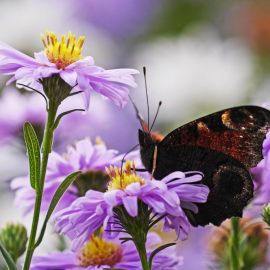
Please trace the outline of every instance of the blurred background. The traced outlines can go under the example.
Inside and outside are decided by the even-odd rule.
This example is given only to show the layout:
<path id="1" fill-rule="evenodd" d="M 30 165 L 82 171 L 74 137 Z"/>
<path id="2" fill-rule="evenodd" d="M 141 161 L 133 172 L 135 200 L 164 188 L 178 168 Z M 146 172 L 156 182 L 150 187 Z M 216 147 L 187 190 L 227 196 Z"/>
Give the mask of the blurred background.
<path id="1" fill-rule="evenodd" d="M 119 68 L 124 67 L 135 68 L 142 71 L 142 67 L 146 65 L 151 114 L 152 120 L 160 99 L 163 103 L 154 129 L 165 134 L 188 121 L 208 113 L 228 107 L 244 104 L 257 104 L 261 105 L 270 102 L 270 1 L 263 1 L 165 0 L 60 0 L 56 1 L 26 0 L 0 0 L 0 40 L 30 55 L 43 49 L 40 34 L 50 29 L 60 35 L 69 31 L 86 37 L 83 55 L 91 55 L 95 58 L 96 64 L 106 68 Z M 27 174 L 28 165 L 21 134 L 22 124 L 27 120 L 35 124 L 38 131 L 43 124 L 45 117 L 45 106 L 43 100 L 35 94 L 15 90 L 14 86 L 5 87 L 6 78 L 1 77 L 0 82 L 1 93 L 0 100 L 0 200 L 1 209 L 0 226 L 7 221 L 22 221 L 29 225 L 30 217 L 22 217 L 20 210 L 13 206 L 13 195 L 9 189 L 9 181 L 15 177 Z M 132 106 L 128 105 L 124 110 L 120 110 L 112 104 L 98 96 L 92 98 L 89 112 L 83 115 L 76 113 L 63 121 L 56 135 L 56 151 L 63 152 L 68 144 L 76 140 L 89 136 L 94 140 L 96 136 L 101 136 L 108 146 L 122 152 L 126 151 L 137 143 L 137 134 L 138 124 Z M 185 269 L 208 269 L 207 255 L 208 251 L 202 243 L 206 243 L 207 231 L 200 228 L 191 236 L 189 241 L 179 246 L 179 253 L 185 256 Z M 131 94 L 145 118 L 147 110 L 142 72 L 137 78 L 139 88 L 132 90 Z M 40 252 L 53 250 L 58 241 L 49 235 L 47 243 L 41 247 Z M 73 103 L 80 105 L 80 100 L 72 99 Z M 192 259 L 191 253 L 196 254 L 196 260 Z"/>

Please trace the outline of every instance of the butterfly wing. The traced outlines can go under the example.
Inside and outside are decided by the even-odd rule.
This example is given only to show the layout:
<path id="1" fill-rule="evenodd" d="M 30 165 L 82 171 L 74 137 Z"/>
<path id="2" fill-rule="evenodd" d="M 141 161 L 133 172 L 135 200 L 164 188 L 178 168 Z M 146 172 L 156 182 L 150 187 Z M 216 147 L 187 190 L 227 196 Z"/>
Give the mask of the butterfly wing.
<path id="1" fill-rule="evenodd" d="M 202 183 L 208 186 L 210 190 L 207 202 L 203 204 L 197 204 L 199 210 L 197 214 L 187 211 L 187 214 L 191 223 L 195 226 L 200 225 L 205 225 L 210 223 L 218 225 L 227 218 L 234 216 L 242 216 L 242 210 L 253 196 L 253 183 L 250 174 L 243 164 L 230 156 L 217 151 L 198 146 L 188 145 L 168 146 L 161 145 L 158 149 L 156 169 L 154 175 L 155 179 L 161 179 L 173 171 L 202 171 L 204 175 Z"/>
<path id="2" fill-rule="evenodd" d="M 199 213 L 194 215 L 189 213 L 189 220 L 195 225 L 204 225 L 211 223 L 218 225 L 224 220 L 233 216 L 241 216 L 243 208 L 253 196 L 253 186 L 252 179 L 248 171 L 250 167 L 256 166 L 258 162 L 262 159 L 262 147 L 263 141 L 267 132 L 270 128 L 270 112 L 266 109 L 255 106 L 243 106 L 226 109 L 198 119 L 178 128 L 166 136 L 158 145 L 157 162 L 154 177 L 160 179 L 174 171 L 200 171 L 204 173 L 204 177 L 202 183 L 207 185 L 210 190 L 208 201 L 204 204 L 199 204 Z M 151 162 L 144 162 L 147 169 L 151 171 L 152 160 L 148 160 L 147 155 L 145 159 Z M 145 147 L 141 147 L 142 160 L 143 160 Z"/>
<path id="3" fill-rule="evenodd" d="M 161 141 L 160 146 L 170 146 L 189 145 L 198 146 L 224 153 L 236 159 L 244 164 L 248 168 L 255 166 L 262 158 L 262 144 L 266 134 L 270 127 L 270 111 L 264 108 L 256 106 L 241 106 L 227 109 L 205 116 L 182 126 L 176 129 L 170 133 Z"/>

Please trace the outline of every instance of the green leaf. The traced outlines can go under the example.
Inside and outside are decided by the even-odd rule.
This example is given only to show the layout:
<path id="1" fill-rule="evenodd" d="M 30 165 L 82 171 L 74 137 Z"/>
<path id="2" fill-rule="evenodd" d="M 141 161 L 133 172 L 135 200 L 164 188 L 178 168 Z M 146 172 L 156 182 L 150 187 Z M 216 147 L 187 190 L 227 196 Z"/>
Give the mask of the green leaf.
<path id="1" fill-rule="evenodd" d="M 29 161 L 30 175 L 30 182 L 32 187 L 36 190 L 40 191 L 40 162 L 41 164 L 40 157 L 40 148 L 36 133 L 32 125 L 28 122 L 27 121 L 24 125 L 23 129 L 24 137 L 28 154 Z"/>
<path id="2" fill-rule="evenodd" d="M 41 242 L 43 238 L 47 225 L 48 222 L 52 214 L 58 203 L 62 197 L 65 192 L 68 188 L 73 182 L 81 172 L 79 171 L 77 172 L 75 172 L 66 177 L 64 181 L 60 184 L 53 197 L 48 210 L 44 221 L 41 230 L 40 234 L 35 244 L 35 247 L 37 247 Z"/>
<path id="3" fill-rule="evenodd" d="M 58 126 L 60 122 L 60 121 L 64 116 L 74 112 L 80 111 L 82 112 L 86 110 L 83 109 L 75 109 L 71 110 L 64 112 L 59 115 L 55 121 L 54 125 L 53 126 L 54 131 Z"/>
<path id="4" fill-rule="evenodd" d="M 17 270 L 17 267 L 11 256 L 5 248 L 1 242 L 0 243 L 0 250 L 2 254 L 6 264 L 9 270 Z"/>
<path id="5" fill-rule="evenodd" d="M 176 244 L 177 243 L 169 243 L 164 245 L 163 245 L 155 249 L 151 254 L 149 258 L 149 266 L 151 270 L 152 268 L 152 263 L 155 255 L 156 255 L 161 251 L 167 248 Z"/>

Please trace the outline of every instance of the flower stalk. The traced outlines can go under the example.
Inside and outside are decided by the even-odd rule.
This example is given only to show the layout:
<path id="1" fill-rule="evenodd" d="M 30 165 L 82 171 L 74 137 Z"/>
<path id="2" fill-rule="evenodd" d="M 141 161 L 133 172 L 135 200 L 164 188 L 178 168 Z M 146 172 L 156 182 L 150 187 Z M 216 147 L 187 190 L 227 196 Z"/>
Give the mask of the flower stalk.
<path id="1" fill-rule="evenodd" d="M 231 263 L 230 269 L 233 270 L 240 270 L 241 268 L 241 257 L 239 248 L 241 228 L 240 230 L 240 219 L 237 217 L 232 217 L 231 222 L 231 227 L 232 229 L 230 243 L 230 258 L 231 256 L 230 265 Z"/>
<path id="2" fill-rule="evenodd" d="M 43 191 L 44 184 L 46 173 L 49 155 L 52 149 L 54 128 L 53 128 L 56 116 L 57 111 L 59 104 L 49 101 L 48 114 L 44 132 L 42 144 L 42 156 L 40 180 L 40 190 L 36 190 L 36 196 L 32 223 L 30 235 L 27 249 L 25 261 L 24 263 L 23 270 L 29 270 L 33 254 L 35 250 L 35 245 L 37 230 L 39 219 L 41 207 Z"/>
<path id="3" fill-rule="evenodd" d="M 149 224 L 151 211 L 148 209 L 147 205 L 140 201 L 138 201 L 138 212 L 139 210 L 138 216 L 134 217 L 130 216 L 124 207 L 120 206 L 114 210 L 116 217 L 119 221 L 124 230 L 130 235 L 134 243 L 139 254 L 143 270 L 151 270 L 151 267 L 149 265 L 146 249 L 146 242 L 147 236 L 149 229 Z"/>

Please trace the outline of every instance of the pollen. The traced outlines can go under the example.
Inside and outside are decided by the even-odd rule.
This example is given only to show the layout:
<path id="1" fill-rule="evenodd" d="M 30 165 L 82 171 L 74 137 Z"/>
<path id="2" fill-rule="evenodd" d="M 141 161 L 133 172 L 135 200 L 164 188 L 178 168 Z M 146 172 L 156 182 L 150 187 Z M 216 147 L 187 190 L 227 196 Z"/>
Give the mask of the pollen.
<path id="1" fill-rule="evenodd" d="M 79 250 L 78 258 L 80 266 L 84 267 L 95 266 L 99 266 L 103 265 L 110 266 L 111 268 L 121 261 L 122 257 L 122 250 L 121 246 L 115 243 L 107 241 L 102 238 L 98 236 L 97 236 L 92 235 L 90 239 L 80 251 Z"/>
<path id="2" fill-rule="evenodd" d="M 126 161 L 124 169 L 119 168 L 110 166 L 110 169 L 106 168 L 106 171 L 109 176 L 111 180 L 108 185 L 108 190 L 122 189 L 123 190 L 129 185 L 133 183 L 140 183 L 142 186 L 144 183 L 144 181 L 140 176 L 136 175 L 135 167 L 134 162 Z"/>
<path id="3" fill-rule="evenodd" d="M 60 41 L 54 32 L 46 32 L 46 35 L 41 34 L 41 38 L 44 46 L 44 50 L 48 58 L 48 60 L 56 65 L 58 69 L 63 69 L 74 62 L 78 61 L 78 60 L 82 59 L 82 50 L 85 39 L 85 36 L 80 36 L 77 40 L 76 36 L 69 32 L 67 36 L 63 34 Z"/>

